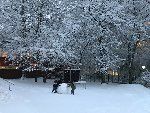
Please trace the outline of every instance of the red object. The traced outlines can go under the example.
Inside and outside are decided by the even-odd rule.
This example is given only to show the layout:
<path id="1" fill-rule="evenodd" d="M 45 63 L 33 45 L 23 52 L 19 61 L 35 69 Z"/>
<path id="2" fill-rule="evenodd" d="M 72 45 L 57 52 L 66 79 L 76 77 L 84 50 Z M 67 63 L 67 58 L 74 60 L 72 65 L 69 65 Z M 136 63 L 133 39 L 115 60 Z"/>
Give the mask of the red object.
<path id="1" fill-rule="evenodd" d="M 0 57 L 0 66 L 5 66 L 5 57 Z"/>
<path id="2" fill-rule="evenodd" d="M 0 57 L 0 66 L 8 66 L 13 63 L 12 62 L 12 61 L 7 60 L 6 57 Z"/>

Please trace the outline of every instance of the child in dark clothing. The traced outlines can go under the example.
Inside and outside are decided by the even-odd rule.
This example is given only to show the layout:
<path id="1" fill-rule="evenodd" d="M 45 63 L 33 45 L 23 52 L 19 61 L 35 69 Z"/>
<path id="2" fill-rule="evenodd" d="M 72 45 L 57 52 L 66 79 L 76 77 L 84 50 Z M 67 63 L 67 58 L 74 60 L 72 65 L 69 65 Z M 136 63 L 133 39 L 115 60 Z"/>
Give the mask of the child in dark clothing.
<path id="1" fill-rule="evenodd" d="M 55 80 L 53 85 L 53 89 L 52 92 L 57 93 L 57 89 L 59 85 L 57 80 Z"/>
<path id="2" fill-rule="evenodd" d="M 55 80 L 53 85 L 53 89 L 52 92 L 57 93 L 57 90 L 60 85 L 62 82 L 61 80 Z"/>
<path id="3" fill-rule="evenodd" d="M 71 94 L 75 95 L 74 94 L 74 92 L 76 88 L 75 84 L 73 82 L 68 85 L 71 87 Z"/>
<path id="4" fill-rule="evenodd" d="M 58 87 L 57 83 L 55 83 L 53 84 L 53 88 L 52 92 L 57 93 L 57 89 Z"/>

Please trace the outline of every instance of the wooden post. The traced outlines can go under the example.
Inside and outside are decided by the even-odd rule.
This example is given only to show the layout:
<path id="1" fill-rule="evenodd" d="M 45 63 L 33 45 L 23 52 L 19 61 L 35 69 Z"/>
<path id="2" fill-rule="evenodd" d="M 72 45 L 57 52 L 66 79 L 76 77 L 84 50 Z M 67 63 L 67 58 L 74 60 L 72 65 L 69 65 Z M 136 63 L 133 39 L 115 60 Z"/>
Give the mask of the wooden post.
<path id="1" fill-rule="evenodd" d="M 37 77 L 35 77 L 35 82 L 37 82 Z"/>
<path id="2" fill-rule="evenodd" d="M 46 83 L 46 77 L 43 77 L 43 82 Z"/>
<path id="3" fill-rule="evenodd" d="M 71 67 L 70 70 L 70 82 L 72 82 L 71 77 Z"/>

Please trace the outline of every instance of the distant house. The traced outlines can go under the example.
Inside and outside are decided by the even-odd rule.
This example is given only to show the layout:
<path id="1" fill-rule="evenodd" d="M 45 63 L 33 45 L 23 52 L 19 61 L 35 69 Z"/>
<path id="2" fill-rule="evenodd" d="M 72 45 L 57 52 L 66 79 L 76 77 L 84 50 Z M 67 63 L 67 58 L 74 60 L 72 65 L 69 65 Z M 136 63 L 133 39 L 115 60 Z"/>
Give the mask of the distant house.
<path id="1" fill-rule="evenodd" d="M 17 67 L 12 65 L 13 62 L 8 60 L 8 52 L 3 52 L 1 48 L 0 51 L 0 77 L 3 78 L 8 79 L 21 78 L 22 74 L 22 71 L 17 69 Z"/>

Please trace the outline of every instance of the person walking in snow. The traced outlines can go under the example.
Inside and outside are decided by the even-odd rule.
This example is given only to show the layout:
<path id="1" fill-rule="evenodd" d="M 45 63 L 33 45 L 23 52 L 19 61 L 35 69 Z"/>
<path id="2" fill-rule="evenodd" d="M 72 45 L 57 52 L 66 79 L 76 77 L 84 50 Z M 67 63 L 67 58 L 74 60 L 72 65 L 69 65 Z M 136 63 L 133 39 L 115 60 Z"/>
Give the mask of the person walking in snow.
<path id="1" fill-rule="evenodd" d="M 74 94 L 74 92 L 76 88 L 75 84 L 72 82 L 69 84 L 69 87 L 71 87 L 71 94 L 75 95 Z"/>
<path id="2" fill-rule="evenodd" d="M 57 80 L 55 80 L 53 85 L 53 89 L 52 92 L 57 93 L 57 89 L 59 85 L 57 82 Z"/>

